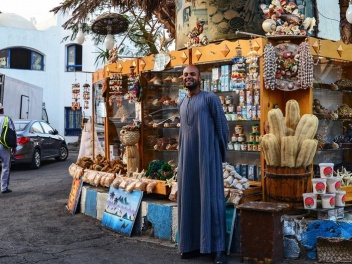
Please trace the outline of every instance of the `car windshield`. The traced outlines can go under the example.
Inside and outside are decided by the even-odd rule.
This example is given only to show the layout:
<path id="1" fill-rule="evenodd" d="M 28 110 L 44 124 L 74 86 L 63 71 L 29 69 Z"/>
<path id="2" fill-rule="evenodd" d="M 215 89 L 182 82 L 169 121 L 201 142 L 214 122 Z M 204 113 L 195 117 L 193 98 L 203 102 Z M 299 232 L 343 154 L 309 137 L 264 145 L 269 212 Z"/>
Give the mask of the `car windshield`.
<path id="1" fill-rule="evenodd" d="M 22 122 L 16 122 L 15 120 L 14 124 L 16 132 L 17 131 L 23 131 L 28 124 L 30 122 L 26 122 L 20 121 Z"/>

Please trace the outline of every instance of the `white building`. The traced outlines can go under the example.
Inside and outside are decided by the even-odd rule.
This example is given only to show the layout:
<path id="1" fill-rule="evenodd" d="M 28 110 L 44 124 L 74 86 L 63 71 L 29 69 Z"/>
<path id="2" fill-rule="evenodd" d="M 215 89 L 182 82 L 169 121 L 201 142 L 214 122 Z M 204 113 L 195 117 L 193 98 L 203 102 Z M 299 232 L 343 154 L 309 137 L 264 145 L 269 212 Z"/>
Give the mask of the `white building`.
<path id="1" fill-rule="evenodd" d="M 62 25 L 68 18 L 61 15 L 54 15 L 44 23 L 36 24 L 35 19 L 29 21 L 18 15 L 10 13 L 0 13 L 0 73 L 5 75 L 5 87 L 6 85 L 6 76 L 43 88 L 43 101 L 45 104 L 50 124 L 59 131 L 59 133 L 65 136 L 68 142 L 77 141 L 77 136 L 80 132 L 81 113 L 84 113 L 86 117 L 91 117 L 91 102 L 88 109 L 84 109 L 83 90 L 83 84 L 88 83 L 92 92 L 92 73 L 103 66 L 94 65 L 98 50 L 91 39 L 86 36 L 85 41 L 81 46 L 74 41 L 63 41 L 63 38 L 71 35 L 71 32 L 63 29 Z M 81 109 L 73 111 L 71 108 L 73 100 L 72 95 L 72 84 L 80 83 L 80 103 Z M 13 102 L 13 107 L 17 107 L 18 102 Z M 39 104 L 38 109 L 43 107 Z M 5 96 L 5 100 L 12 100 L 7 98 Z"/>

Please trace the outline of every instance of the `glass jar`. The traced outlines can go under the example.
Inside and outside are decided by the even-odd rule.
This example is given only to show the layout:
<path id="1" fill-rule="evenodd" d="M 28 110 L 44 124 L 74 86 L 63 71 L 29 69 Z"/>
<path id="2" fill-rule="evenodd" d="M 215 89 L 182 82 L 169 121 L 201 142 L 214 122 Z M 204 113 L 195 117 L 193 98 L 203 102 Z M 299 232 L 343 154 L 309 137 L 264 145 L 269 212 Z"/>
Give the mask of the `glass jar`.
<path id="1" fill-rule="evenodd" d="M 246 142 L 242 142 L 241 145 L 241 151 L 246 151 L 247 149 L 247 143 Z"/>
<path id="2" fill-rule="evenodd" d="M 232 141 L 233 142 L 237 142 L 238 140 L 238 134 L 232 134 L 231 142 Z"/>
<path id="3" fill-rule="evenodd" d="M 259 132 L 259 124 L 256 124 L 252 125 L 252 133 L 256 133 Z"/>
<path id="4" fill-rule="evenodd" d="M 221 102 L 221 104 L 225 104 L 225 96 L 219 96 L 219 98 Z"/>
<path id="5" fill-rule="evenodd" d="M 226 108 L 228 108 L 226 104 L 223 104 L 222 107 L 223 107 L 223 111 L 226 113 L 228 109 Z"/>
<path id="6" fill-rule="evenodd" d="M 225 103 L 227 104 L 231 104 L 232 102 L 232 96 L 229 96 L 229 95 L 225 97 Z"/>
<path id="7" fill-rule="evenodd" d="M 242 134 L 243 132 L 243 126 L 241 125 L 236 125 L 234 129 L 236 134 Z"/>
<path id="8" fill-rule="evenodd" d="M 247 149 L 248 151 L 252 151 L 253 149 L 253 142 L 249 141 L 248 143 L 247 141 Z"/>
<path id="9" fill-rule="evenodd" d="M 228 144 L 228 150 L 234 150 L 234 147 L 232 143 L 230 141 Z"/>
<path id="10" fill-rule="evenodd" d="M 259 149 L 260 147 L 258 146 L 260 146 L 259 142 L 253 142 L 253 146 L 252 149 L 253 151 L 257 151 L 261 149 Z"/>
<path id="11" fill-rule="evenodd" d="M 249 141 L 253 141 L 251 142 L 256 141 L 256 133 L 250 133 L 249 140 Z"/>
<path id="12" fill-rule="evenodd" d="M 233 104 L 229 104 L 228 107 L 228 112 L 233 112 L 234 110 L 234 105 Z"/>
<path id="13" fill-rule="evenodd" d="M 257 132 L 255 134 L 255 141 L 258 142 L 260 141 L 260 134 L 261 133 Z"/>
<path id="14" fill-rule="evenodd" d="M 239 143 L 244 142 L 246 141 L 245 135 L 243 134 L 239 134 L 238 137 L 238 142 L 241 142 Z"/>
<path id="15" fill-rule="evenodd" d="M 235 151 L 239 151 L 241 148 L 241 143 L 237 142 L 235 142 L 234 145 L 234 149 Z"/>
<path id="16" fill-rule="evenodd" d="M 237 115 L 238 114 L 234 113 L 229 114 L 231 115 L 231 119 L 232 121 L 236 121 L 237 119 Z"/>

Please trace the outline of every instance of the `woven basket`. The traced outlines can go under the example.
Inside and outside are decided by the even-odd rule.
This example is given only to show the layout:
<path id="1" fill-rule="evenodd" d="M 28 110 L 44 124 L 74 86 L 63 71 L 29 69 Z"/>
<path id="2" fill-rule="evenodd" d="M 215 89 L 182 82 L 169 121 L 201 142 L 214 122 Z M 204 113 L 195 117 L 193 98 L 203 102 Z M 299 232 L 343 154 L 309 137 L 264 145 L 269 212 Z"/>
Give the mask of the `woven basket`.
<path id="1" fill-rule="evenodd" d="M 120 138 L 123 144 L 127 146 L 131 146 L 137 144 L 140 138 L 140 132 L 137 130 L 126 130 L 122 129 L 120 133 Z"/>
<path id="2" fill-rule="evenodd" d="M 318 260 L 319 262 L 340 263 L 351 263 L 352 257 L 352 250 L 351 252 L 352 244 L 352 240 L 350 239 L 336 238 L 328 238 L 318 237 L 317 240 L 317 252 Z"/>

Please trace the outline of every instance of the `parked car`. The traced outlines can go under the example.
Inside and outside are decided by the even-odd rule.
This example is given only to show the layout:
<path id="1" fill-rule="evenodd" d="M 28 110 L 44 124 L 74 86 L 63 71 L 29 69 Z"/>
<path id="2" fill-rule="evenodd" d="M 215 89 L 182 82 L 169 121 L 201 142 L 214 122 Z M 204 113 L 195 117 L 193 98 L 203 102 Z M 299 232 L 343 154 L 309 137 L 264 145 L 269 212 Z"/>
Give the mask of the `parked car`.
<path id="1" fill-rule="evenodd" d="M 59 161 L 63 161 L 67 159 L 69 153 L 66 142 L 63 136 L 59 135 L 57 130 L 51 127 L 48 123 L 38 120 L 15 119 L 13 121 L 15 126 L 17 137 L 17 144 L 16 153 L 12 155 L 11 160 L 13 164 L 29 164 L 30 168 L 39 168 L 42 160 L 52 158 L 54 158 Z"/>

